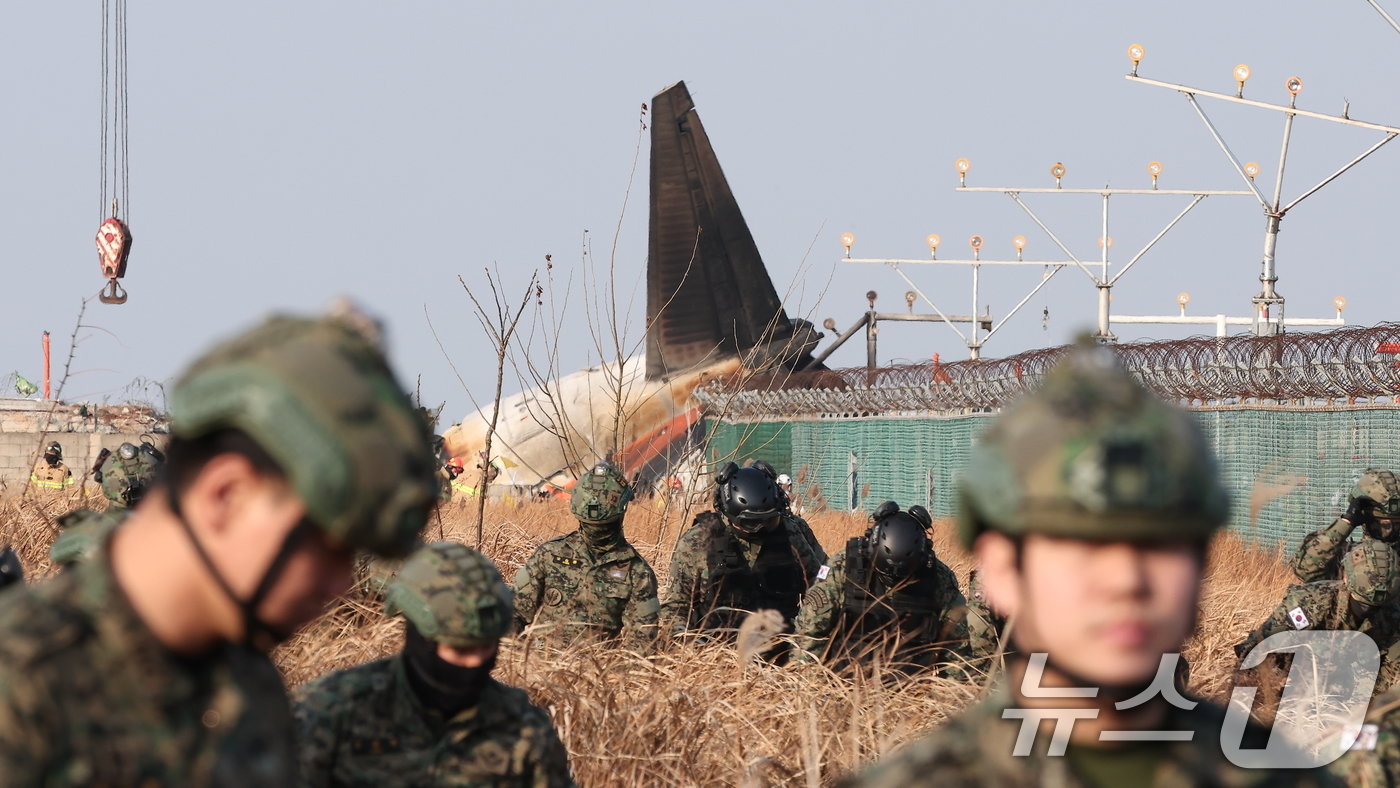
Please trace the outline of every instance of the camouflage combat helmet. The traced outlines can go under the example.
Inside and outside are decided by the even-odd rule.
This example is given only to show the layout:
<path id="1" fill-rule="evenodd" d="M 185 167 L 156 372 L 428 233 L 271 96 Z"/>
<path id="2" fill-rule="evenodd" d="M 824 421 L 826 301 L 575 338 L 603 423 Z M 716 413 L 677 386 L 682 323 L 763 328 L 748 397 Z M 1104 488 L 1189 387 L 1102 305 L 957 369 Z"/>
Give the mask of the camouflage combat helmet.
<path id="1" fill-rule="evenodd" d="M 1371 468 L 1365 470 L 1357 481 L 1349 499 L 1353 502 L 1359 498 L 1368 498 L 1374 502 L 1373 516 L 1384 519 L 1400 519 L 1400 482 L 1392 471 Z"/>
<path id="2" fill-rule="evenodd" d="M 50 560 L 55 566 L 64 567 L 85 561 L 94 555 L 110 533 L 130 512 L 122 508 L 110 508 L 103 513 L 81 507 L 65 514 L 56 519 L 62 530 L 51 546 L 49 556 Z"/>
<path id="3" fill-rule="evenodd" d="M 959 538 L 969 549 L 983 528 L 1018 536 L 1033 533 L 1079 539 L 1140 541 L 1206 539 L 1227 519 L 1230 503 L 1214 459 L 1193 416 L 1157 398 L 1131 377 L 1107 348 L 1080 342 L 1048 372 L 1040 389 L 1018 400 L 992 423 L 973 447 L 968 467 L 959 479 Z"/>
<path id="4" fill-rule="evenodd" d="M 412 556 L 386 591 L 386 613 L 391 616 L 401 614 L 428 640 L 460 648 L 494 644 L 509 630 L 514 614 L 513 594 L 494 564 L 483 554 L 457 542 L 441 541 L 427 545 Z"/>
<path id="5" fill-rule="evenodd" d="M 115 507 L 135 507 L 153 484 L 159 464 L 155 457 L 149 454 L 144 454 L 134 445 L 128 442 L 121 444 L 117 452 L 115 461 L 102 475 L 101 486 L 103 493 Z"/>
<path id="6" fill-rule="evenodd" d="M 1375 607 L 1391 603 L 1400 593 L 1400 564 L 1392 547 L 1380 541 L 1367 539 L 1361 541 L 1343 556 L 1342 565 L 1343 575 L 1350 597 L 1359 602 Z"/>
<path id="7" fill-rule="evenodd" d="M 277 462 L 306 506 L 308 521 L 348 545 L 386 555 L 410 553 L 438 493 L 427 425 L 393 376 L 369 320 L 356 313 L 348 311 L 318 319 L 277 316 L 218 346 L 199 359 L 177 383 L 171 399 L 174 437 L 191 440 L 224 429 L 242 430 Z"/>
<path id="8" fill-rule="evenodd" d="M 623 518 L 634 491 L 625 478 L 611 463 L 601 462 L 579 479 L 573 489 L 570 502 L 570 511 L 578 521 L 589 524 L 602 524 L 614 522 Z"/>

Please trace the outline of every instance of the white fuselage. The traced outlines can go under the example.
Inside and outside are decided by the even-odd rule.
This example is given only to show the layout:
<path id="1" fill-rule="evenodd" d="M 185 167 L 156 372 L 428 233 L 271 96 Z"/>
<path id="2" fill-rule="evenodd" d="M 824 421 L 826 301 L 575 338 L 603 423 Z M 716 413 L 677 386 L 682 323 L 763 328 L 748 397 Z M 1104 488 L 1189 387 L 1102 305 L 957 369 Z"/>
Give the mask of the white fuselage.
<path id="1" fill-rule="evenodd" d="M 646 380 L 644 357 L 638 356 L 621 362 L 585 369 L 502 399 L 490 456 L 502 472 L 496 482 L 530 486 L 546 480 L 558 481 L 573 477 L 579 470 L 624 448 L 696 406 L 691 397 L 696 387 L 718 376 L 728 376 L 740 370 L 738 360 L 723 361 L 664 380 Z M 448 454 L 462 458 L 470 474 L 484 448 L 493 406 L 488 404 L 443 432 Z"/>

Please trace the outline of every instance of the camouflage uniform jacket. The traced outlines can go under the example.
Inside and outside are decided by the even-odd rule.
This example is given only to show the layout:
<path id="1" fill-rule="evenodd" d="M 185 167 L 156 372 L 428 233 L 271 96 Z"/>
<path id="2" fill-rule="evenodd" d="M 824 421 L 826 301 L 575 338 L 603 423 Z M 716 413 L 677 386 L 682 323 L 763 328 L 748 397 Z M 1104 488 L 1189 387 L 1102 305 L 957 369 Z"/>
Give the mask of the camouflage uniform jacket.
<path id="1" fill-rule="evenodd" d="M 289 785 L 296 773 L 292 718 L 280 676 L 267 656 L 227 644 L 199 658 L 180 657 L 167 650 L 141 621 L 112 576 L 104 550 L 88 562 L 45 583 L 9 593 L 0 613 L 0 779 L 10 785 L 216 785 L 220 786 Z"/>
<path id="2" fill-rule="evenodd" d="M 795 622 L 795 634 L 798 645 L 811 655 L 826 656 L 858 652 L 886 637 L 899 641 L 898 650 L 891 658 L 921 667 L 945 660 L 950 653 L 966 659 L 968 635 L 966 603 L 951 569 L 935 558 L 935 563 L 902 589 L 884 590 L 872 585 L 868 577 L 863 588 L 852 588 L 860 579 L 849 576 L 848 564 L 851 559 L 849 548 L 833 558 L 818 575 L 819 579 L 805 594 Z"/>
<path id="3" fill-rule="evenodd" d="M 784 515 L 780 527 L 765 539 L 747 540 L 737 537 L 716 513 L 708 512 L 698 515 L 690 528 L 680 538 L 672 555 L 668 588 L 661 602 L 663 628 L 673 633 L 688 629 L 724 627 L 732 623 L 710 616 L 713 599 L 718 591 L 712 577 L 713 549 L 729 544 L 738 553 L 735 557 L 741 580 L 755 580 L 760 559 L 776 571 L 791 576 L 792 589 L 781 588 L 777 605 L 789 620 L 795 617 L 802 596 L 812 584 L 825 561 L 822 547 L 808 536 L 810 529 L 803 529 L 795 516 Z"/>
<path id="4" fill-rule="evenodd" d="M 971 657 L 978 659 L 986 659 L 994 656 L 1001 643 L 1001 638 L 1006 622 L 1005 618 L 990 608 L 981 584 L 978 569 L 973 569 L 969 577 L 967 609 L 967 625 L 969 633 L 969 646 Z"/>
<path id="5" fill-rule="evenodd" d="M 1005 688 L 966 710 L 938 729 L 905 746 L 860 773 L 838 783 L 846 788 L 889 788 L 909 786 L 985 786 L 995 788 L 1058 786 L 1065 788 L 1088 788 L 1096 783 L 1074 771 L 1071 757 L 1046 755 L 1050 729 L 1042 727 L 1028 756 L 1019 757 L 1012 755 L 1023 720 L 1001 716 L 1013 701 Z M 1323 772 L 1311 770 L 1265 770 L 1240 768 L 1226 760 L 1221 745 L 1224 709 L 1199 700 L 1189 712 L 1173 705 L 1161 730 L 1192 731 L 1191 741 L 1149 742 L 1151 781 L 1133 788 L 1187 788 L 1195 786 L 1314 786 L 1335 784 Z M 1244 733 L 1246 746 L 1259 747 L 1267 742 L 1268 731 L 1251 723 Z"/>
<path id="6" fill-rule="evenodd" d="M 1378 676 L 1373 694 L 1379 694 L 1395 686 L 1400 678 L 1400 609 L 1393 605 L 1380 607 L 1358 626 L 1350 615 L 1348 590 L 1343 581 L 1320 581 L 1313 583 L 1291 585 L 1286 593 L 1284 599 L 1266 621 L 1248 635 L 1235 649 L 1237 656 L 1242 657 L 1269 636 L 1281 632 L 1299 630 L 1354 630 L 1367 634 L 1377 644 L 1381 659 Z"/>
<path id="7" fill-rule="evenodd" d="M 429 786 L 528 786 L 532 788 L 558 788 L 575 785 L 569 773 L 566 752 L 547 713 L 531 703 L 525 692 L 489 679 L 476 706 L 448 719 L 422 706 L 408 682 L 402 657 L 396 655 L 321 677 L 297 689 L 295 709 L 304 785 L 311 786 L 371 786 L 375 788 Z"/>
<path id="8" fill-rule="evenodd" d="M 594 554 L 582 532 L 576 531 L 547 541 L 538 547 L 516 575 L 514 583 L 517 627 L 551 625 L 551 637 L 563 636 L 566 640 L 577 636 L 612 637 L 625 630 L 630 645 L 641 647 L 651 644 L 656 637 L 659 606 L 655 574 L 647 562 L 627 542 L 600 554 Z"/>
<path id="9" fill-rule="evenodd" d="M 796 528 L 811 547 L 814 553 L 818 558 L 820 564 L 827 564 L 829 559 L 827 554 L 812 530 L 810 524 L 801 516 L 787 509 L 783 515 L 784 520 L 788 521 Z"/>
<path id="10" fill-rule="evenodd" d="M 1352 544 L 1350 537 L 1355 525 L 1339 516 L 1332 524 L 1305 537 L 1294 558 L 1292 566 L 1296 576 L 1305 583 L 1327 580 L 1338 580 L 1342 577 L 1340 561 Z M 1365 540 L 1371 537 L 1362 535 Z"/>

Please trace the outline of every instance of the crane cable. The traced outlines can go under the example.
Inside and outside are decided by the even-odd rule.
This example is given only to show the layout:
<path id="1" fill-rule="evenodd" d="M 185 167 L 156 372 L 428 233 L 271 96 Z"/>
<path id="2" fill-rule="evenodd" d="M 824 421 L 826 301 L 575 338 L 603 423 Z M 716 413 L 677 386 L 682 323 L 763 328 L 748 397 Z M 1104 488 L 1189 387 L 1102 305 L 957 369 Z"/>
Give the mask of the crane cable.
<path id="1" fill-rule="evenodd" d="M 109 282 L 98 297 L 105 303 L 123 304 L 128 296 L 116 280 L 124 276 L 131 245 L 131 236 L 128 225 L 131 214 L 129 191 L 129 128 L 127 74 L 127 0 L 102 0 L 101 87 L 99 193 L 99 228 L 96 240 L 102 274 Z"/>

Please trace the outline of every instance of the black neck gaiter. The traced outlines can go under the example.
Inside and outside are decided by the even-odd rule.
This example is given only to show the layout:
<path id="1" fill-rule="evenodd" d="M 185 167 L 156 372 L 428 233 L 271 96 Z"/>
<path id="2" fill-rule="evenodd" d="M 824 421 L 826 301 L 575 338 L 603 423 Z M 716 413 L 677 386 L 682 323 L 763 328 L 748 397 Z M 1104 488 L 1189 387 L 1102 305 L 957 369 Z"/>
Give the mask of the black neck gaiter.
<path id="1" fill-rule="evenodd" d="M 446 662 L 437 655 L 437 644 L 425 638 L 412 623 L 408 621 L 403 654 L 408 681 L 419 701 L 426 707 L 450 717 L 475 705 L 490 676 L 496 661 L 495 654 L 484 665 L 474 668 L 459 667 Z"/>
<path id="2" fill-rule="evenodd" d="M 623 540 L 622 535 L 621 520 L 604 524 L 593 524 L 580 522 L 579 528 L 591 550 L 597 553 L 603 553 L 621 546 Z"/>

